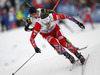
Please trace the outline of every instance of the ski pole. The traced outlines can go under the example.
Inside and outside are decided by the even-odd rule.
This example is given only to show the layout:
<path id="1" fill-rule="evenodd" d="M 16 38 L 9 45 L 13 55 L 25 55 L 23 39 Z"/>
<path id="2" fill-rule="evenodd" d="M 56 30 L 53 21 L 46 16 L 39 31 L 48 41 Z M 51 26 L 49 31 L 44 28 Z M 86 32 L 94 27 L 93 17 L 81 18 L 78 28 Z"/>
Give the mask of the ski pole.
<path id="1" fill-rule="evenodd" d="M 14 14 L 25 22 L 27 21 L 25 20 L 12 11 L 9 11 Z M 58 0 L 58 1 L 54 7 L 53 10 L 54 10 L 60 1 L 61 0 Z M 27 2 L 24 4 L 26 4 L 30 7 L 32 6 Z"/>
<path id="2" fill-rule="evenodd" d="M 29 7 L 33 7 L 27 2 L 23 3 Z"/>
<path id="3" fill-rule="evenodd" d="M 25 20 L 12 11 L 9 11 L 14 14 L 18 17 L 25 22 L 27 21 Z"/>
<path id="4" fill-rule="evenodd" d="M 60 1 L 61 0 L 57 0 L 59 1 L 57 2 L 52 10 L 56 10 L 55 9 Z"/>
<path id="5" fill-rule="evenodd" d="M 29 61 L 36 53 L 34 53 L 24 64 L 20 67 L 13 73 L 11 74 L 13 75 L 17 72 Z"/>

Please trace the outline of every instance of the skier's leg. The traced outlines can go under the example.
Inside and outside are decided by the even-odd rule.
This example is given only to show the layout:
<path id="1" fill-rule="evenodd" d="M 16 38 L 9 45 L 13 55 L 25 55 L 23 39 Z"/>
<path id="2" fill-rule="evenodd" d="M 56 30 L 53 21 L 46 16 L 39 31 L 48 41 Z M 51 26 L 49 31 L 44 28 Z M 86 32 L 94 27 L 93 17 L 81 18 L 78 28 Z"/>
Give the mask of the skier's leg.
<path id="1" fill-rule="evenodd" d="M 75 53 L 77 52 L 68 39 L 67 41 L 66 39 L 61 33 L 59 29 L 56 33 L 56 37 L 61 45 L 69 50 L 70 52 Z"/>
<path id="2" fill-rule="evenodd" d="M 83 19 L 83 23 L 85 26 L 87 19 L 86 15 L 85 18 Z"/>
<path id="3" fill-rule="evenodd" d="M 47 40 L 56 50 L 59 54 L 63 54 L 67 52 L 58 42 L 53 36 L 49 36 L 48 35 Z"/>
<path id="4" fill-rule="evenodd" d="M 52 37 L 54 36 L 48 35 L 50 36 L 46 36 L 45 39 L 49 42 L 47 43 L 51 43 L 49 44 L 59 53 L 57 54 L 62 54 L 67 58 L 69 59 L 72 64 L 76 61 L 75 60 L 74 57 L 67 52 L 58 42 L 56 39 L 57 38 Z"/>
<path id="5" fill-rule="evenodd" d="M 64 35 L 64 37 L 67 43 L 71 44 L 75 49 L 75 50 L 79 50 L 79 48 L 74 46 Z"/>
<path id="6" fill-rule="evenodd" d="M 79 60 L 80 58 L 81 63 L 83 64 L 85 60 L 85 58 L 79 53 L 78 52 L 72 45 L 72 44 L 66 42 L 65 38 L 64 37 L 61 33 L 62 32 L 58 31 L 57 36 L 57 38 L 62 46 L 66 48 L 71 52 L 74 54 L 75 54 L 75 55 Z"/>
<path id="7" fill-rule="evenodd" d="M 90 14 L 89 13 L 88 18 L 91 24 L 92 28 L 93 29 L 94 29 L 93 22 Z"/>

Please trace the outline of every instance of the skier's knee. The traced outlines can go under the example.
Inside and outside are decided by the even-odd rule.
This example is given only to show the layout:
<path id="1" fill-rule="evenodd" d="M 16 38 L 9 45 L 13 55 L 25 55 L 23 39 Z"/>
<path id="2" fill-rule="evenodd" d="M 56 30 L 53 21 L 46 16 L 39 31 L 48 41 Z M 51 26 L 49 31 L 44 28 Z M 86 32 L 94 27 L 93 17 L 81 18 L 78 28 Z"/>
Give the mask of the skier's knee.
<path id="1" fill-rule="evenodd" d="M 64 37 L 63 38 L 59 40 L 59 43 L 63 46 L 65 47 L 67 42 L 66 41 Z"/>

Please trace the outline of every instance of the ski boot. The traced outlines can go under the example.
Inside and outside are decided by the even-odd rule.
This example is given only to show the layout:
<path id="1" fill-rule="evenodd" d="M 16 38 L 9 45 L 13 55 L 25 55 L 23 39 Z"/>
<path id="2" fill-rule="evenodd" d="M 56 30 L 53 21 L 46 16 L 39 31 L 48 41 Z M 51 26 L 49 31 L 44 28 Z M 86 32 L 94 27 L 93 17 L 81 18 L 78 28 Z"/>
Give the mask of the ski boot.
<path id="1" fill-rule="evenodd" d="M 68 58 L 73 65 L 75 61 L 75 60 L 73 56 L 72 56 L 68 53 L 66 53 L 63 55 L 67 57 L 65 58 Z"/>
<path id="2" fill-rule="evenodd" d="M 75 56 L 79 59 L 82 64 L 83 65 L 85 61 L 85 58 L 80 54 L 82 53 L 75 53 Z"/>

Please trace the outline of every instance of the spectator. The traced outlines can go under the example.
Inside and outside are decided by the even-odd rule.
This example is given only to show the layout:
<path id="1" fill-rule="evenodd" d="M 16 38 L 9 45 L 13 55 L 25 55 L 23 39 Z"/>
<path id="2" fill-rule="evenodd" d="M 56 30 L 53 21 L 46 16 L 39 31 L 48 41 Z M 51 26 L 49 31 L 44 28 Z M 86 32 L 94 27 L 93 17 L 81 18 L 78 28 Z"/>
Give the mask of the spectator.
<path id="1" fill-rule="evenodd" d="M 23 22 L 20 18 L 16 16 L 16 22 L 18 27 L 19 27 L 23 26 Z M 24 18 L 24 14 L 22 12 L 22 5 L 20 8 L 16 13 L 18 15 L 22 18 Z"/>
<path id="2" fill-rule="evenodd" d="M 93 20 L 92 22 L 91 13 L 91 9 L 92 8 L 85 6 L 83 10 L 82 8 L 82 12 L 78 15 L 81 17 L 84 16 L 83 21 L 84 26 L 88 20 L 89 20 L 89 21 L 91 25 L 92 29 L 94 29 Z"/>
<path id="3" fill-rule="evenodd" d="M 4 4 L 4 6 L 2 12 L 2 25 L 3 23 L 6 27 L 6 30 L 10 30 L 11 28 L 9 24 L 9 14 L 8 16 L 9 8 L 9 3 L 6 1 Z"/>
<path id="4" fill-rule="evenodd" d="M 39 8 L 43 8 L 42 1 L 43 0 L 33 0 L 32 3 L 33 1 L 33 6 L 37 8 L 38 9 Z"/>
<path id="5" fill-rule="evenodd" d="M 17 26 L 16 22 L 16 18 L 14 14 L 10 13 L 9 14 L 9 23 L 11 28 L 16 28 Z M 11 7 L 11 10 L 15 12 L 13 7 L 12 9 Z"/>
<path id="6" fill-rule="evenodd" d="M 3 21 L 6 27 L 6 30 L 10 30 L 11 29 L 9 23 L 9 17 L 8 13 L 6 9 L 3 10 L 2 19 L 2 23 Z"/>
<path id="7" fill-rule="evenodd" d="M 47 9 L 53 9 L 54 5 L 54 2 L 51 0 L 45 0 L 43 3 L 44 8 Z M 54 1 L 55 1 L 56 0 L 54 0 Z"/>
<path id="8" fill-rule="evenodd" d="M 26 19 L 27 19 L 28 13 L 29 15 L 28 9 L 25 5 L 21 5 L 22 14 L 24 15 L 23 18 Z"/>
<path id="9" fill-rule="evenodd" d="M 15 0 L 9 0 L 11 4 L 11 8 L 12 6 L 15 10 L 16 9 L 16 5 Z"/>
<path id="10" fill-rule="evenodd" d="M 4 29 L 4 23 L 2 17 L 2 10 L 0 6 L 0 18 L 1 30 L 3 33 Z"/>

